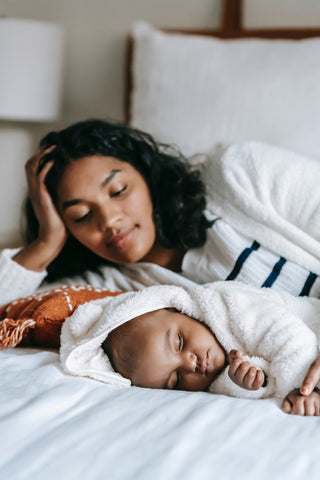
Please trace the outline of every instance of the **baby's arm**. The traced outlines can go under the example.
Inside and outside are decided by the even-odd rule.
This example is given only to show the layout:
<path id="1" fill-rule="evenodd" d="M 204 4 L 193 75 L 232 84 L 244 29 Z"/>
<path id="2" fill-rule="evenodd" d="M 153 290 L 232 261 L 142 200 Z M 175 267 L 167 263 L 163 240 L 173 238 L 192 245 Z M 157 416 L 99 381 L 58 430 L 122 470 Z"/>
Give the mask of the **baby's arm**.
<path id="1" fill-rule="evenodd" d="M 229 368 L 228 373 L 231 380 L 236 384 L 242 388 L 249 390 L 257 390 L 266 385 L 265 384 L 266 376 L 262 370 L 243 358 L 242 353 L 238 350 L 231 350 L 229 354 Z"/>
<path id="2" fill-rule="evenodd" d="M 303 396 L 299 391 L 299 389 L 295 389 L 288 394 L 283 401 L 281 408 L 285 413 L 298 415 L 309 416 L 320 416 L 320 396 L 319 391 L 315 390 L 308 396 Z"/>

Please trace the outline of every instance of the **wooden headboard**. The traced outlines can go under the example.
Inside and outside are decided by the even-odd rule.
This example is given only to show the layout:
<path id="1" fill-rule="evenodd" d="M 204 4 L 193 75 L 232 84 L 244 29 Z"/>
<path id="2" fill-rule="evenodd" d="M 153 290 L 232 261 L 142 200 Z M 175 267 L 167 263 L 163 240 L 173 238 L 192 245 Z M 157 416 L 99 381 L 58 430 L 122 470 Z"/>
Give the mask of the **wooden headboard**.
<path id="1" fill-rule="evenodd" d="M 187 29 L 163 29 L 167 32 L 178 33 L 182 33 L 190 35 L 196 35 L 209 36 L 227 39 L 248 38 L 287 39 L 292 39 L 296 40 L 320 36 L 320 28 L 280 28 L 274 29 L 270 28 L 266 29 L 245 29 L 242 25 L 243 0 L 223 0 L 222 17 L 221 26 L 217 29 L 207 30 Z M 127 44 L 126 62 L 125 85 L 125 118 L 128 123 L 130 120 L 130 97 L 133 86 L 132 71 L 132 62 L 134 50 L 133 40 L 129 36 Z"/>

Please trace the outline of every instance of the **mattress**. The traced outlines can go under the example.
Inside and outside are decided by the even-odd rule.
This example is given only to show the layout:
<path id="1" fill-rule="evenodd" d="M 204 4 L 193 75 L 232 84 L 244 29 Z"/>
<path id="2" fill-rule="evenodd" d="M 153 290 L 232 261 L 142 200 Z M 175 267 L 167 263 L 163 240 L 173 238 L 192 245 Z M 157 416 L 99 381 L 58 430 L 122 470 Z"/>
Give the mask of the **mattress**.
<path id="1" fill-rule="evenodd" d="M 1 393 L 0 397 L 1 407 L 0 480 L 53 480 L 60 479 L 103 480 L 107 479 L 172 480 L 206 480 L 210 478 L 236 479 L 320 479 L 320 417 L 300 417 L 281 413 L 279 399 L 247 400 L 203 393 L 144 389 L 136 387 L 124 389 L 106 385 L 90 379 L 70 376 L 61 371 L 58 353 L 52 350 L 22 349 L 0 350 Z"/>

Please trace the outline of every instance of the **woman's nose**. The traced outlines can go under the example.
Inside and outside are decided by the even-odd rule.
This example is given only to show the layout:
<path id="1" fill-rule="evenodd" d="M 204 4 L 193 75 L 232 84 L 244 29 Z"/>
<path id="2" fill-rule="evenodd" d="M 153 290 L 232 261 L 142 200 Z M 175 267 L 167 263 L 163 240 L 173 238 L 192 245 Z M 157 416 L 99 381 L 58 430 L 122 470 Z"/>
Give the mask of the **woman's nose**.
<path id="1" fill-rule="evenodd" d="M 181 368 L 185 370 L 192 373 L 196 372 L 197 364 L 197 357 L 194 353 L 190 352 L 185 352 L 184 356 L 183 356 Z"/>
<path id="2" fill-rule="evenodd" d="M 110 208 L 106 209 L 101 208 L 99 212 L 98 219 L 98 227 L 101 231 L 105 231 L 112 228 L 116 226 L 118 222 L 120 217 L 119 212 L 115 209 Z"/>

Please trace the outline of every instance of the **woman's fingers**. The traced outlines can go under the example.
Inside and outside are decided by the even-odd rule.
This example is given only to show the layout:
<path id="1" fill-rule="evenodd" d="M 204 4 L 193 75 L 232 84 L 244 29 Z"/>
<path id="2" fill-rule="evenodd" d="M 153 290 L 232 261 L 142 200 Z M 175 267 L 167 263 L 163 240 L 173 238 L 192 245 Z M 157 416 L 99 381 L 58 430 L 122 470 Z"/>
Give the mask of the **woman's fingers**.
<path id="1" fill-rule="evenodd" d="M 40 162 L 44 156 L 50 153 L 54 150 L 56 146 L 54 145 L 51 146 L 47 148 L 41 148 L 36 151 L 27 161 L 25 167 L 26 172 L 27 176 L 30 175 L 38 173 L 39 166 Z"/>
<path id="2" fill-rule="evenodd" d="M 48 173 L 52 167 L 54 163 L 54 160 L 51 160 L 47 162 L 38 174 L 39 181 L 42 183 L 43 183 Z"/>
<path id="3" fill-rule="evenodd" d="M 320 354 L 316 359 L 311 365 L 308 372 L 303 381 L 300 389 L 300 393 L 305 396 L 306 396 L 310 395 L 313 390 L 320 379 Z"/>
<path id="4" fill-rule="evenodd" d="M 46 187 L 45 180 L 48 173 L 54 164 L 54 159 L 49 160 L 42 164 L 44 157 L 55 150 L 56 146 L 52 146 L 38 149 L 30 159 L 26 162 L 26 172 L 28 184 L 28 194 L 33 206 L 34 211 L 39 223 L 39 239 L 55 247 L 57 245 L 63 246 L 66 240 L 67 236 L 66 228 Z"/>
<path id="5" fill-rule="evenodd" d="M 37 196 L 39 188 L 44 182 L 46 176 L 53 164 L 53 161 L 49 162 L 39 171 L 40 163 L 43 157 L 54 150 L 55 146 L 50 147 L 45 149 L 39 149 L 26 163 L 25 168 L 27 180 L 28 185 L 29 195 L 32 199 Z"/>
<path id="6" fill-rule="evenodd" d="M 27 159 L 26 166 L 33 166 L 38 163 L 39 163 L 39 160 L 52 151 L 56 148 L 56 145 L 52 145 L 49 147 L 40 147 L 28 160 Z"/>

